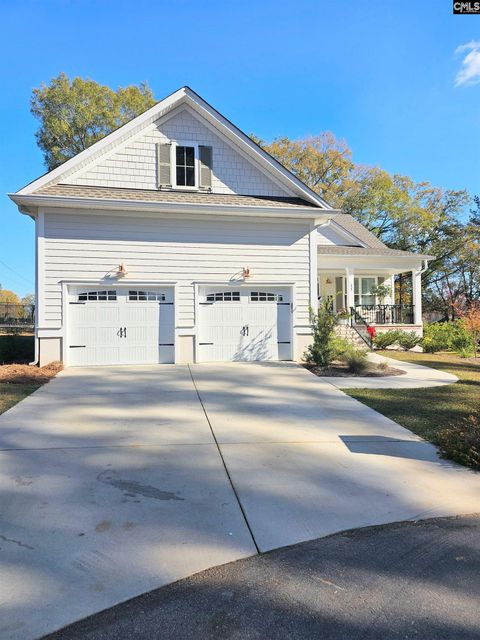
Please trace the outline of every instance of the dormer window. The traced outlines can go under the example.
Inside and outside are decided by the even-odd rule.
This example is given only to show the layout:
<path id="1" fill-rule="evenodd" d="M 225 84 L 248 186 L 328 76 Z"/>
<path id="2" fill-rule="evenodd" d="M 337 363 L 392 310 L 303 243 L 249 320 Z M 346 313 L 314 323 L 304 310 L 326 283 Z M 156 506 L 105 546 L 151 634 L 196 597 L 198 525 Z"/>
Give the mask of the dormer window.
<path id="1" fill-rule="evenodd" d="M 159 189 L 195 189 L 207 191 L 212 191 L 213 159 L 213 150 L 211 146 L 175 141 L 156 144 L 157 173 L 157 184 Z"/>
<path id="2" fill-rule="evenodd" d="M 176 146 L 176 186 L 182 186 L 195 187 L 195 148 L 188 146 Z"/>

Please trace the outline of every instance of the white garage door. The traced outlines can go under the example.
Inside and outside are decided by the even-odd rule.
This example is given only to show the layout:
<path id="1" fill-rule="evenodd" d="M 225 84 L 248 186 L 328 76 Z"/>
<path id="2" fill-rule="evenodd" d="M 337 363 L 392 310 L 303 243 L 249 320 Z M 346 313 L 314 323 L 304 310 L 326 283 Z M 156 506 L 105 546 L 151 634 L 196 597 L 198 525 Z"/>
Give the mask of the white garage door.
<path id="1" fill-rule="evenodd" d="M 199 315 L 198 360 L 203 362 L 212 361 L 231 361 L 292 360 L 291 330 L 291 305 L 289 289 L 283 288 L 255 288 L 249 289 L 240 287 L 236 289 L 206 288 L 200 292 Z"/>
<path id="2" fill-rule="evenodd" d="M 170 363 L 174 361 L 174 327 L 173 296 L 171 290 L 128 288 L 119 287 L 106 289 L 90 288 L 77 288 L 71 291 L 68 309 L 68 364 L 72 366 Z"/>

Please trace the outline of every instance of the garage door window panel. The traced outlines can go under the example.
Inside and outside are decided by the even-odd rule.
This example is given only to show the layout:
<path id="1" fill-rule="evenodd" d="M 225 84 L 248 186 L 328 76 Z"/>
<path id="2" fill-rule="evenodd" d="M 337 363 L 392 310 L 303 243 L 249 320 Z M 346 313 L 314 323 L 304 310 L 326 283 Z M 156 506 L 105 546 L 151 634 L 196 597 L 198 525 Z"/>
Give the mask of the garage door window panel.
<path id="1" fill-rule="evenodd" d="M 252 291 L 250 294 L 250 302 L 283 302 L 283 295 L 274 292 L 262 291 Z"/>
<path id="2" fill-rule="evenodd" d="M 130 290 L 128 294 L 128 300 L 131 302 L 142 301 L 154 301 L 161 302 L 166 300 L 165 294 L 156 292 L 140 290 Z"/>
<path id="3" fill-rule="evenodd" d="M 78 301 L 117 301 L 117 294 L 116 290 L 103 290 L 101 291 L 92 291 L 82 292 L 78 294 Z"/>
<path id="4" fill-rule="evenodd" d="M 205 297 L 207 302 L 240 302 L 240 291 L 227 291 L 225 292 L 218 292 L 209 294 Z"/>

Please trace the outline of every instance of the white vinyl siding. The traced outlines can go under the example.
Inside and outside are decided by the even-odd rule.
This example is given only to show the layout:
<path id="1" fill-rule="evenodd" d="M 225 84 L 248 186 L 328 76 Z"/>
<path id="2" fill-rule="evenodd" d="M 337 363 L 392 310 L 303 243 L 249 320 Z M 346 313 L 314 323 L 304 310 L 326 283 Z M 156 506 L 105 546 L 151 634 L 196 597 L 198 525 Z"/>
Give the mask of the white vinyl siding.
<path id="1" fill-rule="evenodd" d="M 172 117 L 149 126 L 146 131 L 128 141 L 114 151 L 107 153 L 93 164 L 70 175 L 61 181 L 69 184 L 146 189 L 157 189 L 156 143 L 175 141 L 190 141 L 195 144 L 211 146 L 213 155 L 212 193 L 272 196 L 290 196 L 295 195 L 277 184 L 275 180 L 271 179 L 251 161 L 227 144 L 221 135 L 216 135 L 211 129 L 201 122 L 201 115 L 194 115 L 189 109 L 179 108 Z"/>
<path id="2" fill-rule="evenodd" d="M 348 237 L 333 229 L 329 226 L 323 226 L 318 229 L 317 245 L 322 246 L 360 246 L 360 243 L 355 243 L 352 238 L 348 238 Z"/>
<path id="3" fill-rule="evenodd" d="M 116 215 L 90 215 L 79 212 L 69 214 L 45 213 L 44 267 L 44 286 L 39 298 L 41 323 L 43 328 L 60 328 L 62 321 L 62 294 L 61 281 L 100 281 L 117 270 L 119 264 L 124 263 L 129 274 L 120 280 L 122 285 L 128 285 L 128 279 L 137 282 L 177 282 L 176 301 L 177 324 L 181 327 L 191 327 L 195 324 L 194 281 L 226 282 L 239 277 L 243 267 L 250 267 L 252 289 L 261 290 L 254 282 L 294 283 L 296 299 L 295 319 L 297 324 L 308 325 L 309 283 L 309 227 L 304 222 L 261 220 L 233 220 L 224 218 L 211 220 L 189 218 L 173 219 Z M 130 288 L 140 289 L 138 285 Z"/>

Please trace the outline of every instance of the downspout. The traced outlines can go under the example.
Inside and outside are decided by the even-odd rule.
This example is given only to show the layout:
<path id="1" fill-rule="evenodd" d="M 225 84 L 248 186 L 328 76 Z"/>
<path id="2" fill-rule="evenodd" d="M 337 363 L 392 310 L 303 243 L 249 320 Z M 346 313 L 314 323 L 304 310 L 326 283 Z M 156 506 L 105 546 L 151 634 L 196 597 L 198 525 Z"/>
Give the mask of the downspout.
<path id="1" fill-rule="evenodd" d="M 27 363 L 31 366 L 37 366 L 39 363 L 39 340 L 37 336 L 35 334 L 34 341 L 34 361 Z"/>

